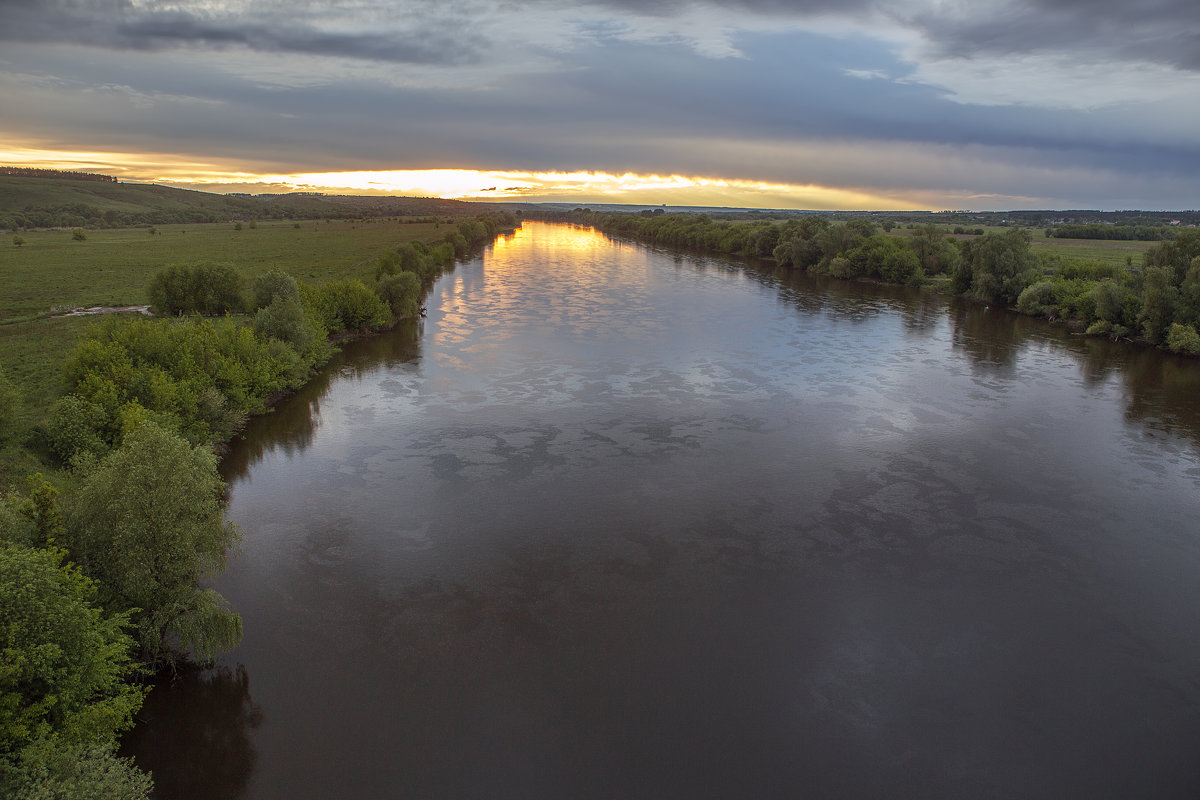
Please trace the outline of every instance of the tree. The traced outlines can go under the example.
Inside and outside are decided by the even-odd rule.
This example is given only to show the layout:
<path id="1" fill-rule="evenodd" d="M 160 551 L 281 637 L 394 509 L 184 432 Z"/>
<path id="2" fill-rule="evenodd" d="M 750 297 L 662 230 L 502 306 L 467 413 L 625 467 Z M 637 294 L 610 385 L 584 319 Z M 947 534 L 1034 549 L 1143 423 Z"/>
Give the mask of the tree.
<path id="1" fill-rule="evenodd" d="M 330 332 L 356 331 L 366 328 L 377 328 L 387 324 L 390 319 L 390 310 L 378 296 L 357 279 L 347 279 L 328 283 L 318 287 L 304 286 L 301 291 L 303 306 L 306 314 Z"/>
<path id="2" fill-rule="evenodd" d="M 75 227 L 72 232 L 72 236 L 73 240 L 78 241 L 85 241 L 87 238 L 86 234 L 83 228 Z"/>
<path id="3" fill-rule="evenodd" d="M 1192 355 L 1200 355 L 1200 336 L 1195 327 L 1174 322 L 1170 327 L 1167 339 L 1167 345 L 1174 352 Z"/>
<path id="4" fill-rule="evenodd" d="M 233 266 L 226 263 L 198 262 L 185 265 L 170 265 L 160 270 L 152 277 L 148 292 L 151 304 L 158 313 L 178 315 L 194 313 L 221 315 L 238 310 L 242 304 L 241 292 L 242 284 L 241 276 Z"/>
<path id="5" fill-rule="evenodd" d="M 253 324 L 254 332 L 266 338 L 273 338 L 287 343 L 293 347 L 298 354 L 307 354 L 317 335 L 317 331 L 307 318 L 296 294 L 296 298 L 280 296 L 268 305 L 259 309 L 254 318 Z"/>
<path id="6" fill-rule="evenodd" d="M 1021 313 L 1036 316 L 1054 317 L 1058 307 L 1054 282 L 1050 280 L 1042 280 L 1030 285 L 1022 291 L 1017 300 L 1017 310 Z"/>
<path id="7" fill-rule="evenodd" d="M 1161 343 L 1166 336 L 1173 321 L 1180 291 L 1172 283 L 1173 271 L 1167 267 L 1150 267 L 1145 270 L 1141 309 L 1138 316 L 1138 321 L 1147 340 L 1155 344 Z"/>
<path id="8" fill-rule="evenodd" d="M 952 240 L 947 239 L 942 228 L 932 224 L 922 224 L 915 229 L 910 243 L 920 262 L 923 270 L 926 274 L 933 275 L 945 273 L 952 274 L 956 268 L 960 259 L 959 249 Z"/>
<path id="9" fill-rule="evenodd" d="M 917 282 L 921 269 L 917 254 L 900 238 L 883 235 L 875 235 L 863 241 L 858 247 L 846 254 L 845 258 L 853 265 L 853 275 L 871 275 L 893 283 Z M 831 274 L 836 274 L 831 267 Z"/>
<path id="10" fill-rule="evenodd" d="M 0 795 L 28 800 L 147 800 L 153 788 L 152 778 L 139 769 L 130 758 L 119 758 L 109 745 L 56 745 L 48 742 L 41 745 L 26 748 L 0 779 Z"/>
<path id="11" fill-rule="evenodd" d="M 237 645 L 241 635 L 241 619 L 215 591 L 199 589 L 199 580 L 225 564 L 226 552 L 240 540 L 240 530 L 223 519 L 223 483 L 218 475 L 216 457 L 208 447 L 189 445 L 185 440 L 148 420 L 128 431 L 118 449 L 82 470 L 85 477 L 68 519 L 83 567 L 102 584 L 102 598 L 109 609 L 135 609 L 131 618 L 146 659 L 174 666 L 177 654 L 206 660 Z"/>
<path id="12" fill-rule="evenodd" d="M 1196 256 L 1192 261 L 1180 287 L 1179 303 L 1176 312 L 1176 317 L 1180 322 L 1194 326 L 1200 325 L 1200 256 Z"/>
<path id="13" fill-rule="evenodd" d="M 12 240 L 13 244 L 17 247 L 23 246 L 26 242 L 25 238 L 19 235 L 13 235 Z"/>
<path id="14" fill-rule="evenodd" d="M 421 289 L 420 279 L 412 272 L 402 272 L 395 275 L 384 277 L 377 286 L 377 291 L 380 297 L 390 308 L 394 316 L 404 318 L 414 317 L 418 314 Z"/>
<path id="15" fill-rule="evenodd" d="M 251 291 L 253 298 L 253 309 L 260 309 L 269 306 L 276 300 L 281 298 L 293 300 L 299 303 L 300 297 L 297 283 L 294 277 L 287 273 L 280 270 L 272 270 L 255 277 L 252 282 Z"/>
<path id="16" fill-rule="evenodd" d="M 1036 259 L 1030 251 L 1031 236 L 1027 230 L 1014 228 L 1003 232 L 988 233 L 967 244 L 964 259 L 972 274 L 971 291 L 977 298 L 991 303 L 1011 306 L 1016 302 L 1020 293 L 1036 276 Z"/>
<path id="17" fill-rule="evenodd" d="M 23 749 L 50 738 L 65 743 L 110 743 L 117 733 L 131 726 L 133 713 L 140 707 L 145 690 L 126 681 L 136 671 L 129 655 L 134 642 L 123 632 L 128 622 L 127 613 L 106 614 L 95 603 L 95 585 L 74 566 L 63 564 L 61 551 L 0 543 L 0 607 L 4 621 L 0 628 L 0 754 L 11 760 Z"/>

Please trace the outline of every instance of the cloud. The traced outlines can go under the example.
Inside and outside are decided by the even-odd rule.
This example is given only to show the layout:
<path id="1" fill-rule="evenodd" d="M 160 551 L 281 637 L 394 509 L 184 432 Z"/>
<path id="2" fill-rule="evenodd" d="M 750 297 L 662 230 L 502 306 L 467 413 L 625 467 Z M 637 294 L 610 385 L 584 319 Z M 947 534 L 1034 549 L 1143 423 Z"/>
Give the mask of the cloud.
<path id="1" fill-rule="evenodd" d="M 6 18 L 0 29 L 0 41 L 66 43 L 120 50 L 162 51 L 183 47 L 221 50 L 233 47 L 264 53 L 289 53 L 399 64 L 453 64 L 476 61 L 467 20 L 450 15 L 406 17 L 403 22 L 378 29 L 364 6 L 339 19 L 335 9 L 290 8 L 267 4 L 223 6 L 197 2 L 147 6 L 124 0 L 49 0 L 9 0 L 0 6 Z"/>
<path id="2" fill-rule="evenodd" d="M 1196 33 L 1200 28 L 1200 5 L 1193 0 L 1035 0 L 1011 0 L 1003 3 L 974 2 L 955 5 L 915 6 L 915 11 L 906 14 L 902 5 L 895 9 L 895 18 L 918 29 L 928 41 L 930 55 L 942 58 L 969 59 L 981 56 L 1002 56 L 1039 53 L 1065 52 L 1091 56 L 1088 60 L 1154 63 L 1182 70 L 1200 71 L 1200 43 Z"/>
<path id="3" fill-rule="evenodd" d="M 736 0 L 724 3 L 525 0 L 519 2 L 338 0 L 0 0 L 0 87 L 7 106 L 23 110 L 0 121 L 9 141 L 56 143 L 67 151 L 177 152 L 216 171 L 262 174 L 458 167 L 492 171 L 682 175 L 773 185 L 839 187 L 862 196 L 921 199 L 933 205 L 988 203 L 1144 206 L 1196 202 L 1179 176 L 1200 170 L 1200 73 L 1186 71 L 1187 48 L 1177 41 L 1198 13 L 1174 2 L 1147 2 L 1134 11 L 1110 2 L 886 0 Z"/>

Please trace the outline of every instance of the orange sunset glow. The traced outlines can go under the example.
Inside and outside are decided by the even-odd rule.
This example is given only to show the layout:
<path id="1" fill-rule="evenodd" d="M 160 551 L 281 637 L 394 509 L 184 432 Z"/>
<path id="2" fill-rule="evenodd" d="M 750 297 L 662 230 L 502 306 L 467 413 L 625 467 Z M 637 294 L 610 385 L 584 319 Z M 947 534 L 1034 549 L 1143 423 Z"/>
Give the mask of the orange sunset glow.
<path id="1" fill-rule="evenodd" d="M 126 182 L 153 183 L 217 193 L 238 192 L 258 194 L 300 192 L 393 195 L 491 201 L 591 203 L 782 208 L 901 210 L 930 207 L 911 197 L 844 188 L 704 176 L 573 171 L 569 172 L 457 169 L 370 170 L 337 172 L 261 173 L 240 165 L 164 153 L 135 153 L 56 150 L 31 146 L 0 148 L 0 164 L 104 172 Z"/>

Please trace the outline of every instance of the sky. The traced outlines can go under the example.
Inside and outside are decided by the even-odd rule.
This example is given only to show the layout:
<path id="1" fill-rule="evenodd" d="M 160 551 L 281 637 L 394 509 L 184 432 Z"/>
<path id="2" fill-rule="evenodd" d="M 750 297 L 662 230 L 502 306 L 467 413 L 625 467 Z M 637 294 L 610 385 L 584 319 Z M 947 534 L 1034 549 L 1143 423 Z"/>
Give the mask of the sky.
<path id="1" fill-rule="evenodd" d="M 490 0 L 0 0 L 0 164 L 80 169 L 214 192 L 322 191 L 505 200 L 827 209 L 1200 209 L 1200 3 L 1195 0 L 663 0 Z"/>

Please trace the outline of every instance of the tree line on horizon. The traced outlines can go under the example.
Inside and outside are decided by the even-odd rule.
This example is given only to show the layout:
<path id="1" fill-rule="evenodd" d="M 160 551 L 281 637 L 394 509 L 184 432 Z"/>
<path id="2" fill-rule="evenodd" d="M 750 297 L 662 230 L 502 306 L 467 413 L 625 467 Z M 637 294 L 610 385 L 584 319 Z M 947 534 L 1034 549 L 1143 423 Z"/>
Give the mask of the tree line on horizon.
<path id="1" fill-rule="evenodd" d="M 24 177 L 51 178 L 84 181 L 90 181 L 110 183 L 118 183 L 118 179 L 113 176 L 91 172 L 63 170 L 44 168 L 0 166 L 0 175 Z"/>

